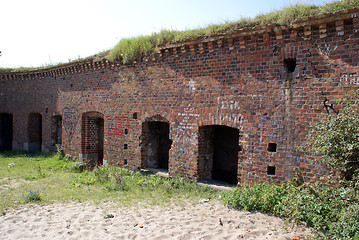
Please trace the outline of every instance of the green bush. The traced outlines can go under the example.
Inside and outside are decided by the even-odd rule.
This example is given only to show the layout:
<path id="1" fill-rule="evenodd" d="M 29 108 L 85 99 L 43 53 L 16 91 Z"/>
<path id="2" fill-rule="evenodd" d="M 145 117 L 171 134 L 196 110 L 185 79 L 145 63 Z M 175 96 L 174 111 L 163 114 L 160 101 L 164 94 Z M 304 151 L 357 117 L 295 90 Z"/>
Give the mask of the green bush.
<path id="1" fill-rule="evenodd" d="M 317 125 L 316 124 L 307 136 L 307 140 L 306 147 L 310 150 L 321 154 L 321 158 L 319 158 L 315 161 L 326 164 L 335 169 L 340 170 L 342 179 L 346 181 L 352 181 L 359 177 L 359 111 L 357 103 L 358 103 L 358 93 L 353 94 L 352 99 L 339 102 L 344 106 L 338 114 L 330 115 L 324 115 Z"/>
<path id="2" fill-rule="evenodd" d="M 291 223 L 299 224 L 304 222 L 314 229 L 318 238 L 327 239 L 353 239 L 359 231 L 359 203 L 358 192 L 354 190 L 351 197 L 341 193 L 347 192 L 347 189 L 334 189 L 323 187 L 318 183 L 305 183 L 300 186 L 290 183 L 282 183 L 281 185 L 267 184 L 260 183 L 252 186 L 243 186 L 236 189 L 225 194 L 224 199 L 225 204 L 230 207 L 242 209 L 248 211 L 258 211 L 274 215 L 275 216 L 287 218 Z"/>

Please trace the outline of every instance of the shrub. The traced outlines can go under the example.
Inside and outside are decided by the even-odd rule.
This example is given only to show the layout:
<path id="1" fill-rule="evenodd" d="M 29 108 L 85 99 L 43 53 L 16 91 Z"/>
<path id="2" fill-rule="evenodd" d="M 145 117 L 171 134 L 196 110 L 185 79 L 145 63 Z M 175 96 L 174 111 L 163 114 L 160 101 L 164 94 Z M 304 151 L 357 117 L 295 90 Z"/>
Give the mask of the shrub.
<path id="1" fill-rule="evenodd" d="M 307 142 L 306 147 L 311 150 L 321 154 L 321 158 L 315 160 L 320 163 L 324 163 L 333 168 L 340 170 L 342 179 L 347 181 L 351 181 L 358 177 L 359 169 L 359 113 L 357 105 L 358 101 L 358 92 L 352 96 L 351 101 L 345 100 L 340 101 L 344 106 L 339 114 L 323 116 L 322 121 L 315 125 L 307 137 Z"/>
<path id="2" fill-rule="evenodd" d="M 351 196 L 342 193 L 348 189 L 332 189 L 323 187 L 318 183 L 305 183 L 300 186 L 290 183 L 283 183 L 279 186 L 272 184 L 256 184 L 252 186 L 244 186 L 229 192 L 224 195 L 224 201 L 227 206 L 242 209 L 248 211 L 259 211 L 288 219 L 291 223 L 298 224 L 305 222 L 315 230 L 318 238 L 329 239 L 353 239 L 359 231 L 359 201 L 357 193 Z"/>

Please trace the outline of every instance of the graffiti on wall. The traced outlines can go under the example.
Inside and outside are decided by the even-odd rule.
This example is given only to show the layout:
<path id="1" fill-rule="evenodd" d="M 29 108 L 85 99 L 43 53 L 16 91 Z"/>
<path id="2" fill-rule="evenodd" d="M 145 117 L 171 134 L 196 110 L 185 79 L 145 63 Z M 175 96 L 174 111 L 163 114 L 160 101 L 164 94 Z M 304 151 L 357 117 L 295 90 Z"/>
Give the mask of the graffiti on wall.
<path id="1" fill-rule="evenodd" d="M 318 51 L 323 55 L 328 56 L 337 49 L 337 46 L 330 46 L 329 44 L 325 44 L 323 45 L 319 45 L 318 47 Z"/>
<path id="2" fill-rule="evenodd" d="M 276 113 L 272 118 L 268 116 L 261 116 L 260 121 L 260 122 L 258 125 L 259 128 L 264 128 L 265 132 L 272 128 L 273 129 L 269 131 L 268 136 L 270 139 L 275 140 L 281 140 L 279 139 L 283 136 L 282 135 L 279 131 L 278 133 L 277 130 L 282 124 L 283 123 L 279 120 L 278 113 Z M 263 132 L 263 131 L 264 130 L 260 131 Z"/>
<path id="3" fill-rule="evenodd" d="M 317 174 L 327 174 L 331 172 L 327 169 L 323 168 L 323 166 L 307 159 L 303 157 L 299 156 L 292 155 L 291 157 L 297 162 L 300 164 L 304 164 L 306 165 L 310 168 L 314 170 Z"/>
<path id="4" fill-rule="evenodd" d="M 341 82 L 352 85 L 359 85 L 359 75 L 356 73 L 344 73 L 346 74 L 342 74 L 340 77 L 336 79 L 338 81 L 336 82 Z"/>
<path id="5" fill-rule="evenodd" d="M 238 101 L 232 100 L 220 100 L 218 97 L 217 104 L 217 114 L 219 114 L 219 118 L 222 120 L 230 122 L 234 124 L 235 125 L 239 125 L 242 118 L 242 116 L 240 113 L 241 109 L 240 104 Z"/>
<path id="6" fill-rule="evenodd" d="M 79 117 L 78 111 L 76 107 L 66 107 L 68 106 L 64 107 L 62 112 L 63 120 L 63 127 L 65 131 L 67 137 L 68 143 L 70 143 L 75 132 Z"/>
<path id="7" fill-rule="evenodd" d="M 128 117 L 121 117 L 117 116 L 113 118 L 112 117 L 108 117 L 107 119 L 109 123 L 108 134 L 108 136 L 117 137 L 126 135 L 125 134 L 125 129 L 129 127 L 130 126 Z"/>
<path id="8" fill-rule="evenodd" d="M 324 107 L 326 110 L 328 114 L 330 114 L 330 110 L 331 110 L 335 113 L 338 114 L 339 112 L 335 109 L 333 104 L 329 104 L 329 101 L 326 97 L 323 103 L 324 105 Z"/>

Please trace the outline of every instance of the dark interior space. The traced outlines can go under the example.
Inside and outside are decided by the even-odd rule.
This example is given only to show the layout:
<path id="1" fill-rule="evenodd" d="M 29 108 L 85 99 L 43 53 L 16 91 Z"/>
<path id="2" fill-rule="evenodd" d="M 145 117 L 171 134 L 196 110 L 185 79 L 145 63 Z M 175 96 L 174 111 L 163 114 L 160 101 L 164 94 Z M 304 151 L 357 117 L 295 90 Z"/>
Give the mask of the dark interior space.
<path id="1" fill-rule="evenodd" d="M 223 126 L 214 126 L 214 141 L 213 164 L 212 179 L 226 182 L 232 184 L 237 184 L 238 155 L 239 145 L 239 130 L 234 128 Z"/>
<path id="2" fill-rule="evenodd" d="M 36 152 L 37 152 L 41 151 L 42 141 L 42 115 L 37 113 L 31 113 L 29 116 L 28 130 L 29 146 L 29 151 Z"/>
<path id="3" fill-rule="evenodd" d="M 13 133 L 13 118 L 12 114 L 3 113 L 1 114 L 0 115 L 0 152 L 9 151 L 13 150 L 12 149 Z"/>
<path id="4" fill-rule="evenodd" d="M 237 184 L 238 158 L 238 153 L 241 149 L 239 145 L 239 131 L 238 129 L 225 126 L 215 125 L 203 126 L 199 128 L 199 178 L 205 180 L 216 180 L 232 184 Z"/>
<path id="5" fill-rule="evenodd" d="M 145 150 L 144 158 L 146 159 L 146 166 L 149 168 L 159 168 L 163 169 L 168 170 L 169 156 L 169 150 L 171 147 L 172 141 L 169 137 L 169 124 L 165 122 L 156 121 L 147 122 L 143 123 L 144 146 Z"/>
<path id="6" fill-rule="evenodd" d="M 56 116 L 53 116 L 53 120 L 52 137 L 52 145 L 54 146 L 60 144 L 62 144 L 62 116 L 58 115 L 54 115 Z"/>
<path id="7" fill-rule="evenodd" d="M 275 176 L 276 174 L 276 167 L 274 166 L 268 166 L 267 169 L 267 175 Z"/>
<path id="8" fill-rule="evenodd" d="M 84 159 L 90 168 L 101 165 L 103 164 L 104 152 L 104 120 L 100 114 L 95 112 L 93 113 L 85 113 L 82 118 L 82 124 L 83 122 L 82 131 L 82 152 L 84 155 Z"/>
<path id="9" fill-rule="evenodd" d="M 97 142 L 98 156 L 97 165 L 103 165 L 104 151 L 104 119 L 102 118 L 97 118 L 95 122 L 96 127 L 95 128 L 97 132 Z"/>

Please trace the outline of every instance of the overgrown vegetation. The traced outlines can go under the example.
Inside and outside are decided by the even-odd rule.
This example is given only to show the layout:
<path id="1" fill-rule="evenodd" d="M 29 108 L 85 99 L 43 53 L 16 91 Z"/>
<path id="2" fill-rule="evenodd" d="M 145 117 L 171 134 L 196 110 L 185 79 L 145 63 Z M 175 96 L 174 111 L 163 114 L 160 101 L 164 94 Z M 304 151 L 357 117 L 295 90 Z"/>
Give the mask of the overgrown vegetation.
<path id="1" fill-rule="evenodd" d="M 259 211 L 288 219 L 293 223 L 298 224 L 305 223 L 314 229 L 316 234 L 316 239 L 359 239 L 359 195 L 357 191 L 343 187 L 337 189 L 324 187 L 317 183 L 305 183 L 299 186 L 293 183 L 282 183 L 281 185 L 261 184 L 257 184 L 253 186 L 243 186 L 225 195 L 224 200 L 225 204 L 232 207 L 249 211 Z"/>
<path id="2" fill-rule="evenodd" d="M 156 176 L 144 175 L 121 169 L 109 167 L 104 167 L 96 168 L 92 171 L 86 170 L 85 164 L 64 158 L 59 155 L 49 155 L 43 154 L 31 155 L 24 153 L 18 153 L 11 152 L 0 155 L 0 212 L 4 211 L 9 208 L 14 208 L 29 202 L 40 204 L 50 204 L 54 202 L 68 202 L 68 201 L 101 203 L 106 202 L 111 202 L 116 205 L 144 205 L 161 204 L 165 205 L 174 203 L 179 204 L 183 201 L 196 201 L 203 198 L 210 199 L 218 197 L 218 191 L 213 189 L 199 186 L 181 177 L 165 180 Z"/>
<path id="3" fill-rule="evenodd" d="M 149 58 L 158 52 L 159 47 L 170 45 L 175 43 L 187 41 L 193 39 L 205 39 L 212 36 L 230 33 L 241 29 L 242 28 L 253 27 L 259 25 L 284 25 L 289 26 L 295 21 L 301 18 L 306 17 L 329 13 L 351 8 L 359 7 L 359 1 L 355 0 L 343 0 L 325 4 L 321 6 L 300 3 L 266 14 L 259 15 L 254 18 L 242 18 L 238 21 L 232 22 L 226 22 L 222 24 L 217 24 L 206 27 L 193 30 L 179 31 L 165 29 L 157 33 L 154 33 L 148 36 L 141 36 L 129 39 L 122 39 L 113 49 L 100 53 L 95 56 L 88 58 L 105 58 L 111 61 L 120 61 L 125 64 L 128 64 L 144 58 Z M 24 68 L 8 69 L 0 68 L 0 73 L 36 70 L 52 67 L 54 65 L 49 65 L 37 68 Z M 81 61 L 85 59 L 76 59 L 76 61 Z"/>
<path id="4" fill-rule="evenodd" d="M 359 109 L 358 107 L 359 91 L 353 93 L 350 99 L 344 99 L 339 102 L 343 107 L 338 114 L 323 116 L 319 124 L 315 125 L 307 137 L 307 143 L 305 147 L 309 150 L 320 153 L 322 157 L 317 160 L 320 163 L 324 163 L 332 167 L 341 171 L 341 178 L 346 181 L 350 181 L 357 182 L 359 179 Z"/>
<path id="5" fill-rule="evenodd" d="M 319 238 L 326 239 L 359 239 L 359 110 L 358 105 L 359 91 L 353 93 L 349 99 L 344 99 L 339 102 L 342 107 L 338 114 L 334 113 L 330 115 L 323 115 L 321 120 L 312 129 L 310 133 L 307 137 L 307 143 L 303 146 L 307 150 L 320 153 L 321 157 L 314 161 L 318 164 L 326 164 L 335 169 L 339 170 L 341 173 L 339 181 L 336 180 L 336 176 L 327 176 L 324 180 L 330 188 L 321 186 L 320 182 L 300 184 L 299 178 L 291 183 L 284 183 L 279 186 L 262 184 L 258 184 L 254 186 L 243 186 L 225 196 L 225 203 L 229 206 L 250 211 L 255 210 L 272 214 L 276 216 L 289 218 L 295 223 L 304 222 L 315 229 Z"/>
<path id="6" fill-rule="evenodd" d="M 215 35 L 226 34 L 247 27 L 252 27 L 258 25 L 267 25 L 271 24 L 280 25 L 285 25 L 289 26 L 296 20 L 305 17 L 313 16 L 321 14 L 330 13 L 349 8 L 359 7 L 359 1 L 355 0 L 342 0 L 320 6 L 304 4 L 297 4 L 287 7 L 282 10 L 260 15 L 252 19 L 248 18 L 243 18 L 235 22 L 227 22 L 223 24 L 215 25 L 211 25 L 207 27 L 194 30 L 181 31 L 169 30 L 163 30 L 158 33 L 154 33 L 149 36 L 142 36 L 130 39 L 123 39 L 110 51 L 106 58 L 112 61 L 119 60 L 126 64 L 146 57 L 150 57 L 158 52 L 158 47 L 176 43 L 192 39 L 205 38 Z"/>
<path id="7" fill-rule="evenodd" d="M 111 202 L 115 205 L 126 206 L 138 206 L 159 204 L 164 205 L 191 201 L 196 202 L 201 199 L 219 199 L 220 194 L 224 202 L 227 206 L 250 211 L 259 211 L 288 219 L 295 224 L 306 222 L 311 227 L 316 230 L 318 239 L 359 239 L 359 195 L 356 187 L 349 186 L 342 186 L 335 188 L 326 188 L 317 183 L 305 183 L 298 186 L 298 181 L 279 185 L 265 184 L 257 184 L 253 186 L 244 185 L 232 191 L 222 192 L 209 188 L 199 186 L 195 183 L 179 177 L 166 180 L 153 175 L 146 175 L 112 167 L 102 167 L 89 171 L 83 163 L 77 162 L 57 155 L 31 154 L 10 152 L 0 155 L 0 213 L 27 203 L 48 204 L 56 202 L 91 202 L 98 204 Z"/>

